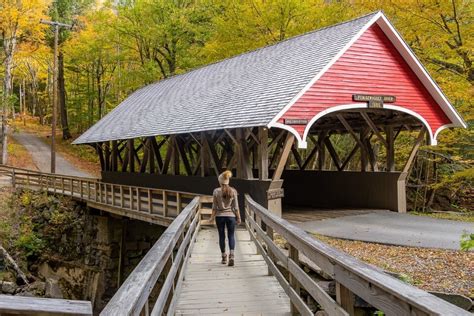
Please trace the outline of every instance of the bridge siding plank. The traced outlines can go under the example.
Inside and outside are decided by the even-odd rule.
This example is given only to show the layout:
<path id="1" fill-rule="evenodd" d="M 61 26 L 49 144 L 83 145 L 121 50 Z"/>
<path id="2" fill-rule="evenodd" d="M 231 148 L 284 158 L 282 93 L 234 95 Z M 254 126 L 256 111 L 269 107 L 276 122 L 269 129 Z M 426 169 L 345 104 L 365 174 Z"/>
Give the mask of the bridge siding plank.
<path id="1" fill-rule="evenodd" d="M 256 255 L 256 248 L 246 230 L 236 230 L 236 265 L 232 268 L 220 263 L 221 258 L 219 249 L 217 232 L 215 228 L 201 229 L 198 235 L 197 240 L 185 272 L 185 279 L 179 295 L 176 310 L 176 315 L 201 314 L 252 314 L 290 315 L 290 304 L 289 299 L 283 289 L 273 276 L 269 276 L 267 267 L 261 255 Z"/>

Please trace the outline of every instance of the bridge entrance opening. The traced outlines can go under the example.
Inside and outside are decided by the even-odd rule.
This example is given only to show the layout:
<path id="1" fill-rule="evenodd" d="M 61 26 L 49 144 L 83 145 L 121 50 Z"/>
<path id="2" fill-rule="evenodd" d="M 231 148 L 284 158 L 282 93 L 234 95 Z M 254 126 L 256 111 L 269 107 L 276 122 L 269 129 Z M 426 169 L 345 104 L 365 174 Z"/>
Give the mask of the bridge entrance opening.
<path id="1" fill-rule="evenodd" d="M 390 109 L 382 108 L 360 108 L 359 104 L 334 107 L 331 112 L 317 117 L 309 122 L 305 129 L 307 149 L 297 149 L 292 146 L 286 167 L 282 174 L 284 194 L 283 203 L 283 212 L 288 211 L 285 217 L 303 220 L 337 216 L 337 209 L 341 215 L 351 211 L 357 213 L 364 212 L 368 209 L 379 209 L 406 212 L 405 181 L 417 149 L 425 142 L 431 143 L 431 135 L 427 132 L 430 128 L 423 119 L 394 106 Z M 333 212 L 325 214 L 323 210 Z"/>

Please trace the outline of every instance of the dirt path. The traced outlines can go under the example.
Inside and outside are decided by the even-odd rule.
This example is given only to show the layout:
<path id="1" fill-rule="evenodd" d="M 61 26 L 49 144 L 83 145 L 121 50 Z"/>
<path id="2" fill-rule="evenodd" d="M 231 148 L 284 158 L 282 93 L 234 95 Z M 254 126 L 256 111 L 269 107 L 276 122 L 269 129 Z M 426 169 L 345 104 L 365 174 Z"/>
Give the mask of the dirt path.
<path id="1" fill-rule="evenodd" d="M 29 151 L 36 165 L 41 172 L 50 172 L 50 162 L 51 158 L 50 149 L 50 145 L 45 143 L 38 137 L 31 133 L 19 132 L 13 134 L 12 137 Z M 60 154 L 56 152 L 56 173 L 73 176 L 88 177 L 93 177 L 93 175 L 79 169 L 69 162 Z"/>

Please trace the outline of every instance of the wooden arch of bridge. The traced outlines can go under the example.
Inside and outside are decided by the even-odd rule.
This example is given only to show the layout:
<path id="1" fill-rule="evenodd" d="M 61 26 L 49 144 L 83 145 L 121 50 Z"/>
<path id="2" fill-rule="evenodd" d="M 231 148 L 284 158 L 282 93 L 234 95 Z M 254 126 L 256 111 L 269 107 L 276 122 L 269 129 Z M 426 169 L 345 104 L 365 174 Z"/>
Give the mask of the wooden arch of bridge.
<path id="1" fill-rule="evenodd" d="M 376 267 L 366 264 L 315 239 L 299 228 L 273 214 L 246 194 L 245 199 L 246 229 L 237 231 L 237 267 L 227 267 L 220 264 L 215 230 L 201 228 L 201 213 L 203 205 L 210 202 L 209 198 L 196 196 L 176 216 L 162 235 L 124 282 L 100 315 L 154 315 L 231 314 L 314 315 L 317 307 L 328 315 L 356 315 L 360 310 L 359 299 L 388 315 L 470 315 L 470 313 L 432 295 L 392 277 Z M 43 315 L 92 315 L 90 303 L 60 300 L 31 299 L 27 302 L 20 298 L 0 296 L 0 313 L 27 315 L 33 312 Z M 76 191 L 75 181 L 86 181 L 87 179 L 31 172 L 2 167 L 2 173 L 11 176 L 14 184 L 34 189 L 39 187 L 53 194 L 61 194 L 83 199 Z M 336 296 L 327 293 L 302 267 L 303 262 L 313 267 L 326 277 L 334 280 L 336 287 Z M 154 203 L 147 194 L 143 201 Z M 281 247 L 283 241 L 288 247 L 287 251 Z M 138 219 L 153 222 L 151 218 Z M 137 211 L 129 210 L 128 215 Z"/>

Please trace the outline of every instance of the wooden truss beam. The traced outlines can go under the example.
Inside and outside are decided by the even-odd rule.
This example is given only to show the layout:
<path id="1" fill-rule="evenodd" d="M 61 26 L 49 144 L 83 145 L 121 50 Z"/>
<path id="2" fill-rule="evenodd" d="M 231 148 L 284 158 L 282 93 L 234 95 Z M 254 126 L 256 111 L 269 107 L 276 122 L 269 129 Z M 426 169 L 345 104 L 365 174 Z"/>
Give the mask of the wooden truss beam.
<path id="1" fill-rule="evenodd" d="M 293 145 L 295 137 L 291 133 L 287 133 L 287 135 L 282 149 L 282 153 L 280 156 L 273 174 L 272 180 L 274 181 L 280 179 L 288 159 L 289 154 Z"/>

